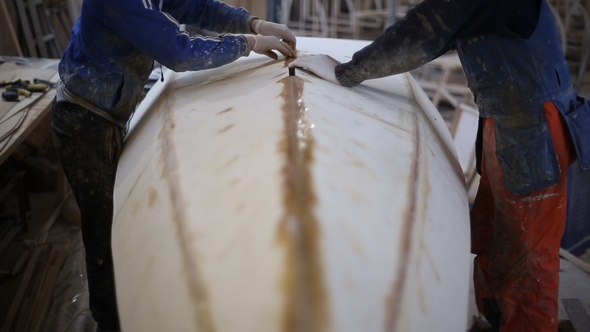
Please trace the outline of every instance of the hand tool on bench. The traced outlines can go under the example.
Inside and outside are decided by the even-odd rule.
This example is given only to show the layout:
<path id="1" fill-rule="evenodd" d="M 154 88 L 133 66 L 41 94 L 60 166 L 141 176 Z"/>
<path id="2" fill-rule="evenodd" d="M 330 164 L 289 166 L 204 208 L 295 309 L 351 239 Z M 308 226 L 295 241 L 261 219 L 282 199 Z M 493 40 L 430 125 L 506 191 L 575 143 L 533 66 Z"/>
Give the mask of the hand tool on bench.
<path id="1" fill-rule="evenodd" d="M 5 87 L 6 91 L 2 93 L 2 99 L 5 101 L 18 101 L 18 95 L 22 95 L 28 97 L 34 92 L 44 92 L 48 89 L 49 85 L 41 82 L 37 83 L 31 83 L 27 80 L 22 80 L 20 79 L 12 82 L 0 83 L 0 87 Z"/>

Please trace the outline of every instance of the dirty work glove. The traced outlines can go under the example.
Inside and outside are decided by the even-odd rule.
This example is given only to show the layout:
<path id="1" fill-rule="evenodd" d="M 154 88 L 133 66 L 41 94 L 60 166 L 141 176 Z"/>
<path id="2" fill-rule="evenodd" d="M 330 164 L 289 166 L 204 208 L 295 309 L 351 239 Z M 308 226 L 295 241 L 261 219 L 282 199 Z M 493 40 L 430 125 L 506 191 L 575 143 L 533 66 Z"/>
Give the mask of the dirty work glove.
<path id="1" fill-rule="evenodd" d="M 281 40 L 291 47 L 292 50 L 296 50 L 296 39 L 295 35 L 291 32 L 287 26 L 283 24 L 279 24 L 263 20 L 257 20 L 254 27 L 253 31 L 257 34 L 265 36 L 273 36 Z"/>
<path id="2" fill-rule="evenodd" d="M 328 55 L 320 54 L 316 55 L 304 55 L 289 64 L 289 68 L 301 68 L 310 72 L 318 76 L 323 79 L 336 84 L 340 85 L 340 84 L 335 75 L 335 67 L 340 64 L 339 62 Z"/>
<path id="3" fill-rule="evenodd" d="M 248 37 L 254 41 L 250 51 L 254 51 L 255 53 L 262 54 L 266 55 L 273 59 L 278 59 L 278 55 L 271 50 L 276 50 L 286 57 L 294 57 L 295 53 L 289 45 L 273 36 L 268 36 L 257 35 Z"/>

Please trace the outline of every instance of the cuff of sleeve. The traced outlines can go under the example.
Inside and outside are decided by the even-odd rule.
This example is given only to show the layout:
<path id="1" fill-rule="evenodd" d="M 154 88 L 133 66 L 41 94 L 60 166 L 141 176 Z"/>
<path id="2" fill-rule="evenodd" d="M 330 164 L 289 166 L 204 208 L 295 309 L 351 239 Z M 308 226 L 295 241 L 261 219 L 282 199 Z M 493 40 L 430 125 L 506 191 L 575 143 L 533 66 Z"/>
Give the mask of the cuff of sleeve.
<path id="1" fill-rule="evenodd" d="M 265 21 L 260 19 L 256 22 L 256 24 L 254 30 L 256 34 L 259 34 L 260 32 L 260 28 Z"/>
<path id="2" fill-rule="evenodd" d="M 247 21 L 247 25 L 251 33 L 256 34 L 257 34 L 256 31 L 252 30 L 251 24 L 252 20 L 256 19 L 260 19 L 256 16 L 250 16 Z"/>
<path id="3" fill-rule="evenodd" d="M 351 70 L 346 70 L 346 64 L 340 64 L 335 67 L 335 75 L 337 79 L 342 86 L 349 87 L 353 87 L 358 85 L 364 80 L 359 77 L 358 73 Z"/>
<path id="4" fill-rule="evenodd" d="M 242 52 L 242 56 L 247 57 L 249 56 L 252 50 L 250 48 L 248 40 L 248 37 L 243 35 L 240 35 L 240 36 L 245 42 L 246 50 Z"/>

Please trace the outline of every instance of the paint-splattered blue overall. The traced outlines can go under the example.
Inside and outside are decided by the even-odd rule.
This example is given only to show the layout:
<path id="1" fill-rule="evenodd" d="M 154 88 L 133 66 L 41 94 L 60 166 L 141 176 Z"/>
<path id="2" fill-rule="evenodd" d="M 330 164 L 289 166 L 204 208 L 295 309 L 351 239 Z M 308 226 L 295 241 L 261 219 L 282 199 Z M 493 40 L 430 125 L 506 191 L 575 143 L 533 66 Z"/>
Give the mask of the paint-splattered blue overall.
<path id="1" fill-rule="evenodd" d="M 253 17 L 246 10 L 232 7 L 218 1 L 198 0 L 84 0 L 82 7 L 81 16 L 74 26 L 68 46 L 59 65 L 61 81 L 52 114 L 53 137 L 60 160 L 81 211 L 82 233 L 86 256 L 87 275 L 90 294 L 90 309 L 100 329 L 119 330 L 111 248 L 111 229 L 113 213 L 113 191 L 118 160 L 123 148 L 124 128 L 139 101 L 155 60 L 174 71 L 198 70 L 216 67 L 232 62 L 249 52 L 246 38 L 242 35 L 225 35 L 217 37 L 191 36 L 181 28 L 181 23 L 209 31 L 239 33 L 252 33 L 249 25 Z"/>

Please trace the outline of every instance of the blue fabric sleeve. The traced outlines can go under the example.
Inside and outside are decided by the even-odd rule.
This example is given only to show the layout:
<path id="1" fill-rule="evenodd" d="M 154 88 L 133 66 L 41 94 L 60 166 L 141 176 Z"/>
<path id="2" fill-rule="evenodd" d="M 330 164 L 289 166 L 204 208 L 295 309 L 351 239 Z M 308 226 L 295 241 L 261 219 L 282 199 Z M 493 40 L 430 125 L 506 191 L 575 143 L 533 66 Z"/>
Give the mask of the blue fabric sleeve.
<path id="1" fill-rule="evenodd" d="M 229 63 L 246 54 L 248 50 L 247 40 L 243 36 L 231 35 L 215 37 L 191 36 L 180 28 L 181 23 L 189 24 L 212 31 L 220 32 L 249 33 L 248 21 L 252 18 L 246 10 L 235 8 L 215 0 L 171 1 L 164 1 L 161 5 L 158 1 L 140 0 L 129 0 L 125 1 L 109 0 L 85 0 L 94 2 L 88 14 L 94 16 L 93 22 L 104 25 L 117 33 L 118 37 L 123 39 L 168 68 L 177 71 L 199 70 L 216 67 Z M 109 44 L 113 40 L 103 40 L 104 47 L 117 47 Z M 160 4 L 163 10 L 169 9 L 171 13 L 159 11 Z M 105 34 L 105 38 L 109 39 L 109 34 Z"/>
<path id="2" fill-rule="evenodd" d="M 221 33 L 252 33 L 248 24 L 251 17 L 249 12 L 242 8 L 236 8 L 216 0 L 201 1 L 185 1 L 173 0 L 164 2 L 162 11 L 168 13 L 180 23 L 194 26 L 198 28 Z"/>
<path id="3" fill-rule="evenodd" d="M 351 87 L 359 84 L 364 80 L 388 76 L 412 70 L 425 64 L 451 49 L 456 39 L 466 27 L 470 29 L 484 25 L 492 28 L 489 18 L 493 12 L 489 7 L 495 0 L 425 0 L 407 12 L 405 17 L 397 21 L 388 28 L 369 45 L 355 53 L 351 61 L 337 66 L 335 71 L 337 78 L 342 85 Z"/>

